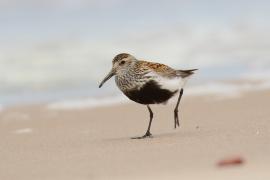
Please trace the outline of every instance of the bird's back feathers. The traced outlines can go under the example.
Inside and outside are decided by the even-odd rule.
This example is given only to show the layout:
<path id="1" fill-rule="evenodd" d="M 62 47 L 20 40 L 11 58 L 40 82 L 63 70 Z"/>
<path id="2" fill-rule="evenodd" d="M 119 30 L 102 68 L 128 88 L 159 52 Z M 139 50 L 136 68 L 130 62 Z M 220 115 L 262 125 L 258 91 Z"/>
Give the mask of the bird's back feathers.
<path id="1" fill-rule="evenodd" d="M 174 77 L 178 76 L 182 78 L 185 78 L 191 76 L 193 74 L 195 73 L 193 72 L 199 69 L 180 70 L 176 70 L 168 66 L 163 64 L 150 62 L 146 61 L 138 61 L 140 68 L 144 69 L 145 70 L 150 70 L 164 77 Z"/>
<path id="2" fill-rule="evenodd" d="M 156 63 L 145 61 L 138 61 L 140 67 L 144 67 L 142 69 L 154 72 L 161 76 L 166 77 L 175 77 L 176 75 L 176 71 L 172 68 L 166 65 L 160 63 Z"/>

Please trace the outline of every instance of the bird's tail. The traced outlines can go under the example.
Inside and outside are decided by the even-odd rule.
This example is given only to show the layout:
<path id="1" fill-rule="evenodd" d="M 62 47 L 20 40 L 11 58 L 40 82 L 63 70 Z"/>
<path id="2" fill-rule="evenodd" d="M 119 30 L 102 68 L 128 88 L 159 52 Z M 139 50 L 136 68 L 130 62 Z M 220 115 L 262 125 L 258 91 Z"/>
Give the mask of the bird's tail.
<path id="1" fill-rule="evenodd" d="M 187 70 L 177 70 L 177 73 L 180 77 L 185 78 L 190 76 L 194 74 L 194 70 L 195 71 L 199 69 L 191 69 Z"/>

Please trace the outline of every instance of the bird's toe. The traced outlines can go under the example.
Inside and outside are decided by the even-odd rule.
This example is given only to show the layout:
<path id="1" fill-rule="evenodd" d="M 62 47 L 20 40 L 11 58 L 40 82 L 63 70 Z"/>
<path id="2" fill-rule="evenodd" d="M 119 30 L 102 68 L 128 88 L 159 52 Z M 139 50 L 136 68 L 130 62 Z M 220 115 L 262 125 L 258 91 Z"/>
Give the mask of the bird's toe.
<path id="1" fill-rule="evenodd" d="M 142 136 L 137 137 L 133 137 L 130 139 L 138 139 L 151 138 L 153 137 L 151 133 L 150 132 L 146 132 L 146 134 Z"/>

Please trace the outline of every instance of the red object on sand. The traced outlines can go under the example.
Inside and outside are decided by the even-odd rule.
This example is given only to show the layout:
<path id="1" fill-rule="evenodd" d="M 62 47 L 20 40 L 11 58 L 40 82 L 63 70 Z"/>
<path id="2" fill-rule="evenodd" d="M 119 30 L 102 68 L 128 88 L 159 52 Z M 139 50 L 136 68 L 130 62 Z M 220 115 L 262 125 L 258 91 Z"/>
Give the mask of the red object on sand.
<path id="1" fill-rule="evenodd" d="M 240 165 L 244 163 L 244 162 L 243 158 L 239 157 L 230 157 L 232 158 L 227 158 L 220 161 L 219 161 L 217 165 L 221 167 L 227 166 L 231 166 Z"/>

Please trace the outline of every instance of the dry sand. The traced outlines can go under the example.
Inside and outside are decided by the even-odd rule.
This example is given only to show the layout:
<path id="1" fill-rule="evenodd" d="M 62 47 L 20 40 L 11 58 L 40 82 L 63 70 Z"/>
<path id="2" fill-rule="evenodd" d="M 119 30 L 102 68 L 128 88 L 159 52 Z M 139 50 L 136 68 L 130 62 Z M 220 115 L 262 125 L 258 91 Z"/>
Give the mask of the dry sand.
<path id="1" fill-rule="evenodd" d="M 49 109 L 45 106 L 30 106 L 10 108 L 0 112 L 0 180 L 35 180 L 42 179 L 58 180 L 127 179 L 235 179 L 270 179 L 270 91 L 261 91 L 246 94 L 239 98 L 219 99 L 210 96 L 204 97 L 184 97 L 181 103 L 181 113 L 180 128 L 173 130 L 173 105 L 161 106 L 153 106 L 154 118 L 152 126 L 152 133 L 155 137 L 136 141 L 130 137 L 144 135 L 148 122 L 148 113 L 145 107 L 134 103 L 100 108 L 62 111 Z M 244 158 L 244 163 L 238 166 L 220 167 L 216 165 L 221 159 L 235 156 Z"/>

